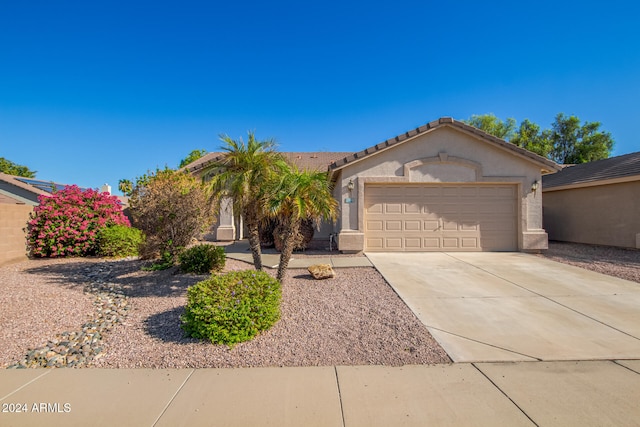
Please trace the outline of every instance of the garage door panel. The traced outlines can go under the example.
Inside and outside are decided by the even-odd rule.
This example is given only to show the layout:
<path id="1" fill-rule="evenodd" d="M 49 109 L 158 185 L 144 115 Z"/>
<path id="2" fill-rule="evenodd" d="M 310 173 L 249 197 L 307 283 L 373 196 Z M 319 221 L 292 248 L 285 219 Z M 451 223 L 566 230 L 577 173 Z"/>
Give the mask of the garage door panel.
<path id="1" fill-rule="evenodd" d="M 459 227 L 458 221 L 446 220 L 442 222 L 442 228 L 443 230 L 456 231 L 460 228 Z"/>
<path id="2" fill-rule="evenodd" d="M 421 228 L 421 221 L 417 220 L 414 220 L 410 221 L 404 221 L 404 229 L 407 231 L 418 231 L 416 232 L 422 231 Z"/>
<path id="3" fill-rule="evenodd" d="M 384 229 L 387 231 L 402 231 L 402 221 L 400 220 L 387 220 L 389 221 L 385 221 L 385 225 Z"/>
<path id="4" fill-rule="evenodd" d="M 414 237 L 416 238 L 405 238 L 404 242 L 404 246 L 406 250 L 409 250 L 422 249 L 422 239 L 418 237 Z"/>
<path id="5" fill-rule="evenodd" d="M 404 213 L 407 214 L 415 214 L 419 215 L 423 213 L 422 207 L 420 204 L 414 203 L 405 203 L 404 206 Z"/>
<path id="6" fill-rule="evenodd" d="M 384 208 L 384 212 L 388 214 L 398 214 L 402 213 L 402 203 L 386 203 Z"/>
<path id="7" fill-rule="evenodd" d="M 400 249 L 403 247 L 402 242 L 402 238 L 398 237 L 398 238 L 394 237 L 392 238 L 386 238 L 384 242 L 385 249 L 392 250 L 396 249 L 394 250 Z"/>
<path id="8" fill-rule="evenodd" d="M 439 229 L 440 225 L 438 220 L 426 220 L 424 221 L 423 222 L 423 231 L 436 231 Z"/>
<path id="9" fill-rule="evenodd" d="M 479 247 L 479 243 L 477 238 L 473 237 L 474 238 L 462 238 L 461 240 L 461 244 L 462 248 L 467 249 L 476 249 Z"/>
<path id="10" fill-rule="evenodd" d="M 366 245 L 369 250 L 381 250 L 385 249 L 383 244 L 384 240 L 381 238 L 367 238 L 366 241 Z"/>
<path id="11" fill-rule="evenodd" d="M 384 228 L 384 222 L 381 220 L 367 220 L 366 223 L 366 231 L 382 231 Z"/>
<path id="12" fill-rule="evenodd" d="M 371 214 L 376 214 L 383 213 L 383 207 L 384 207 L 383 203 L 379 202 L 378 203 L 374 203 L 370 204 L 366 207 L 368 213 Z"/>
<path id="13" fill-rule="evenodd" d="M 458 185 L 442 184 L 420 184 L 398 185 L 393 184 L 376 186 L 374 192 L 370 192 L 369 185 L 365 186 L 365 217 L 366 251 L 452 251 L 517 250 L 517 215 L 516 186 L 511 185 L 463 184 Z"/>
<path id="14" fill-rule="evenodd" d="M 427 237 L 422 239 L 423 245 L 423 249 L 427 250 L 431 249 L 432 250 L 436 250 L 441 248 L 440 242 L 440 238 L 435 237 L 431 238 Z"/>

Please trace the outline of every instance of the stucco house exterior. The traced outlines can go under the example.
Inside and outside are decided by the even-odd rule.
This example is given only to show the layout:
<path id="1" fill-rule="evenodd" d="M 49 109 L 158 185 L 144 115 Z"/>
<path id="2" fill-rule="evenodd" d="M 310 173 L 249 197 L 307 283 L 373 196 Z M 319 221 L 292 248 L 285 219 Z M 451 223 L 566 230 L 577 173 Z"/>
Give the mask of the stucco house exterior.
<path id="1" fill-rule="evenodd" d="M 24 231 L 30 214 L 38 203 L 38 196 L 47 192 L 26 182 L 24 178 L 6 174 L 0 172 L 0 266 L 14 262 L 26 260 L 26 236 Z"/>
<path id="2" fill-rule="evenodd" d="M 628 154 L 588 163 L 565 167 L 562 171 L 543 177 L 543 214 L 544 224 L 551 240 L 634 248 L 640 248 L 640 152 Z"/>
<path id="3" fill-rule="evenodd" d="M 334 196 L 339 202 L 340 211 L 337 224 L 324 224 L 321 233 L 334 235 L 340 251 L 350 253 L 381 251 L 534 251 L 548 248 L 548 237 L 542 225 L 541 175 L 561 170 L 556 163 L 486 133 L 457 120 L 444 117 L 356 153 L 312 153 L 322 160 L 315 165 L 321 169 L 323 161 L 334 185 Z M 237 238 L 234 216 L 228 203 L 222 211 L 215 232 L 218 240 Z M 213 153 L 208 157 L 185 168 L 195 173 L 221 153 Z M 304 168 L 303 153 L 286 153 L 292 161 Z"/>

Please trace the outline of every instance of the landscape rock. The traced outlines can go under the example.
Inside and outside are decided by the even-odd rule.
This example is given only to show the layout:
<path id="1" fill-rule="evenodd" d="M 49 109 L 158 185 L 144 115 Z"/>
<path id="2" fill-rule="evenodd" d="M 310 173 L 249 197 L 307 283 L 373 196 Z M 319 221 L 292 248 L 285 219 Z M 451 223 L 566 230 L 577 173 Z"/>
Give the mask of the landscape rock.
<path id="1" fill-rule="evenodd" d="M 335 273 L 330 264 L 316 264 L 308 267 L 308 270 L 314 278 L 314 279 L 319 280 L 327 279 L 335 277 Z"/>
<path id="2" fill-rule="evenodd" d="M 39 368 L 80 367 L 87 366 L 91 361 L 100 357 L 103 350 L 101 345 L 102 335 L 124 320 L 128 312 L 127 299 L 118 285 L 106 282 L 111 272 L 104 266 L 97 266 L 99 272 L 87 271 L 85 277 L 92 281 L 85 287 L 85 292 L 95 296 L 94 303 L 95 310 L 89 321 L 82 325 L 80 331 L 65 332 L 58 334 L 55 340 L 48 341 L 46 345 L 36 349 L 29 349 L 23 359 L 8 367 L 8 369 Z"/>

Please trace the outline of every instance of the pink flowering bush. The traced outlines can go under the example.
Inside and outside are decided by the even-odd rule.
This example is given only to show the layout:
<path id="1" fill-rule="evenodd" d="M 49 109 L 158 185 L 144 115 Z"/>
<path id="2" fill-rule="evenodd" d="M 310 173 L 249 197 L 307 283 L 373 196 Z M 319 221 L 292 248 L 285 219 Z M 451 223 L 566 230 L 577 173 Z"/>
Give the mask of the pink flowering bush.
<path id="1" fill-rule="evenodd" d="M 35 207 L 27 226 L 27 242 L 31 256 L 40 257 L 86 256 L 96 254 L 98 247 L 98 234 L 102 229 L 114 225 L 121 225 L 130 226 L 129 221 L 121 210 L 117 197 L 90 189 L 82 190 L 74 184 L 56 192 L 51 195 L 39 196 L 39 205 Z"/>

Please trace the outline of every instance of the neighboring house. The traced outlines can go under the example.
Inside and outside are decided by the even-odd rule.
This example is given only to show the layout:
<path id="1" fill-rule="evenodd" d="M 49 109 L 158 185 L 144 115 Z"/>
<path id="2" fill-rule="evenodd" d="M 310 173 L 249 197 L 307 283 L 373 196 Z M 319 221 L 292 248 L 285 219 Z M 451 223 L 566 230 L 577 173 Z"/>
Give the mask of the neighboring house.
<path id="1" fill-rule="evenodd" d="M 0 266 L 10 263 L 26 259 L 26 236 L 24 230 L 34 206 L 38 204 L 38 196 L 42 194 L 50 194 L 36 186 L 26 183 L 32 179 L 0 173 Z"/>
<path id="2" fill-rule="evenodd" d="M 317 168 L 326 168 L 335 184 L 334 195 L 339 202 L 340 210 L 337 224 L 322 227 L 336 236 L 338 249 L 344 252 L 384 251 L 534 251 L 547 248 L 548 238 L 542 227 L 542 195 L 538 189 L 542 174 L 558 171 L 561 167 L 554 162 L 451 118 L 442 118 L 357 153 L 283 153 L 302 168 L 315 155 Z M 231 208 L 229 204 L 223 206 L 215 234 L 220 241 L 238 238 Z M 213 153 L 185 167 L 195 173 L 222 153 Z"/>
<path id="3" fill-rule="evenodd" d="M 593 162 L 565 167 L 562 171 L 543 177 L 543 200 L 544 224 L 551 240 L 634 248 L 640 248 L 640 152 L 636 152 Z"/>

